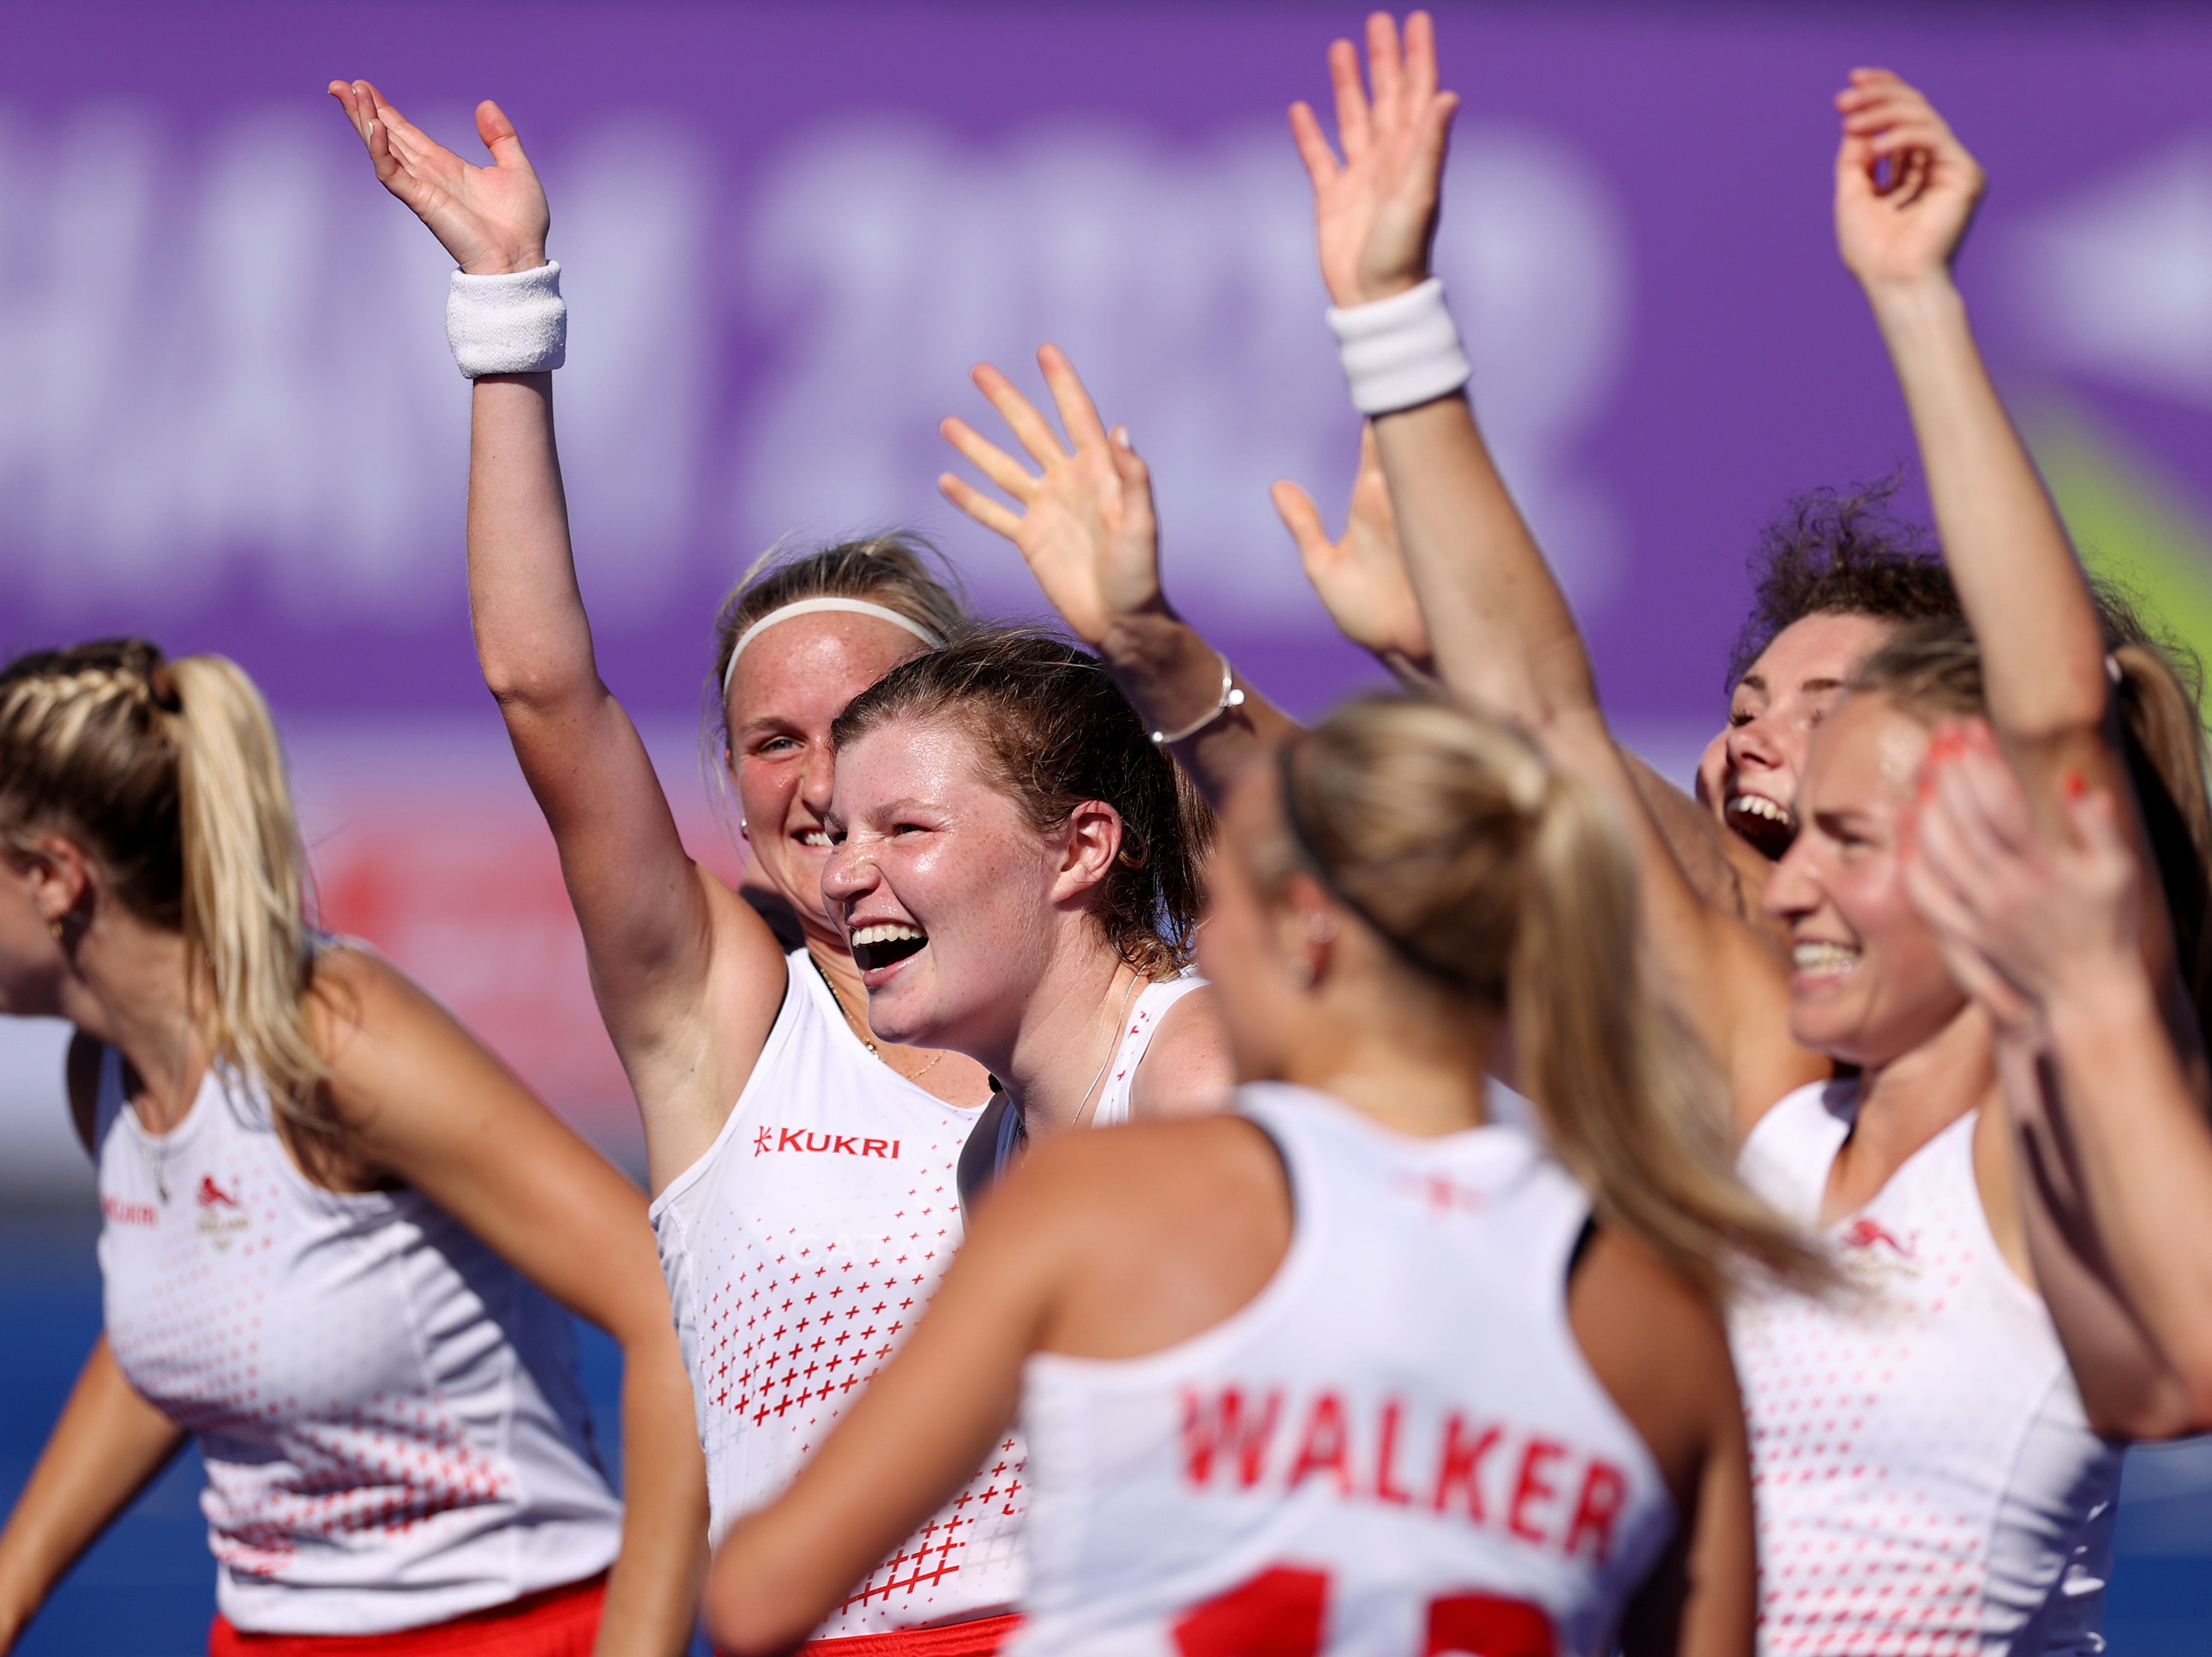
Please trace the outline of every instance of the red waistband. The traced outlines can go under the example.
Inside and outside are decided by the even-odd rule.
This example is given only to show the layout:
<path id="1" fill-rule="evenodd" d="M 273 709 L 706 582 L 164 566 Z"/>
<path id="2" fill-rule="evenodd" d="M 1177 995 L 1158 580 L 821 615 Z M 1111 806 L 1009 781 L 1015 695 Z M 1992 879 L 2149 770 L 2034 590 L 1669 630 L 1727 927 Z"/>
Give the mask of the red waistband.
<path id="1" fill-rule="evenodd" d="M 368 1635 L 303 1635 L 240 1631 L 218 1613 L 210 1629 L 209 1657 L 589 1657 L 600 1619 L 605 1592 L 606 1572 L 584 1581 L 548 1589 L 477 1612 L 420 1628 Z"/>
<path id="2" fill-rule="evenodd" d="M 1022 1620 L 1018 1614 L 1010 1613 L 956 1623 L 884 1633 L 810 1641 L 799 1648 L 800 1657 L 996 1657 Z"/>

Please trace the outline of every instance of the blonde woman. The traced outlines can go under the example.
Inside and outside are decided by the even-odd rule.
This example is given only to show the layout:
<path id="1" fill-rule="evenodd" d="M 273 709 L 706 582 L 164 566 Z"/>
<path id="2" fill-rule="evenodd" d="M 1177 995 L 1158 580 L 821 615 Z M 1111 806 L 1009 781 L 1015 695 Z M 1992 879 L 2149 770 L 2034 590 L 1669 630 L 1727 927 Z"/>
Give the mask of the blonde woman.
<path id="1" fill-rule="evenodd" d="M 278 744 L 263 699 L 234 664 L 120 640 L 23 656 L 0 671 L 0 1011 L 70 1020 L 69 1102 L 99 1175 L 106 1328 L 0 1539 L 0 1650 L 11 1644 L 66 1569 L 192 1435 L 209 1473 L 202 1503 L 219 1573 L 210 1651 L 301 1657 L 351 1650 L 368 1634 L 385 1653 L 671 1654 L 685 1648 L 698 1569 L 705 1490 L 680 1361 L 640 1196 L 416 985 L 366 949 L 313 934 L 302 914 L 303 862 Z M 594 1450 L 567 1321 L 556 1301 L 610 1331 L 623 1344 L 626 1513 Z"/>
<path id="2" fill-rule="evenodd" d="M 448 330 L 473 385 L 469 568 L 478 661 L 561 853 L 602 1014 L 640 1104 L 661 1251 L 707 1449 L 714 1533 L 778 1490 L 927 1300 L 961 1241 L 963 1146 L 972 1185 L 986 1179 L 1032 1119 L 995 1109 L 987 1069 L 970 1054 L 871 1027 L 866 963 L 911 952 L 897 932 L 849 934 L 823 908 L 835 720 L 854 697 L 892 671 L 962 638 L 974 622 L 914 543 L 894 534 L 774 561 L 733 592 L 714 627 L 712 725 L 749 849 L 748 887 L 767 889 L 797 920 L 800 946 L 780 943 L 753 905 L 690 858 L 637 731 L 599 672 L 574 561 L 552 414 L 562 318 L 546 197 L 509 122 L 488 101 L 477 112 L 491 165 L 471 166 L 412 125 L 368 82 L 331 83 L 386 188 L 421 217 L 458 264 Z M 994 1649 L 1019 1583 L 1020 1481 L 1018 1442 L 1004 1441 L 963 1497 L 917 1531 L 816 1631 L 822 1641 L 916 1638 L 936 1657 Z M 1044 1132 L 1075 1115 L 1085 1083 L 1117 1052 L 1127 1060 L 1127 1108 L 1139 1118 L 1218 1096 L 1227 1080 L 1201 995 L 1188 993 L 1128 1035 L 1130 974 L 1109 972 L 1055 1005 L 1058 1084 L 1006 1075 L 1013 1096 L 1049 1097 L 1033 1121 Z M 825 1255 L 859 1262 L 835 1304 L 896 1307 L 862 1342 L 823 1332 L 814 1272 Z M 761 1316 L 788 1299 L 793 1316 Z"/>
<path id="3" fill-rule="evenodd" d="M 1713 1100 L 1640 997 L 1635 889 L 1627 852 L 1594 795 L 1551 772 L 1525 740 L 1491 719 L 1443 706 L 1380 697 L 1352 705 L 1247 774 L 1222 822 L 1200 956 L 1220 997 L 1242 1078 L 1238 1114 L 1060 1139 L 1015 1174 L 991 1203 L 921 1326 L 781 1499 L 742 1520 L 717 1555 L 708 1622 L 726 1650 L 768 1654 L 797 1638 L 1018 1415 L 1030 1447 L 1032 1575 L 1016 1654 L 1478 1651 L 1508 1657 L 1589 1650 L 1751 1652 L 1755 1576 L 1745 1431 L 1717 1299 L 1744 1259 L 1786 1276 L 1820 1276 L 1795 1236 L 1733 1181 Z M 1485 1122 L 1483 1068 L 1510 1035 L 1548 1139 Z"/>
<path id="4" fill-rule="evenodd" d="M 2168 901 L 2147 905 L 2140 942 L 2154 981 L 2198 962 L 2205 918 L 2204 789 L 2194 706 L 2169 662 L 2108 634 L 2069 542 L 1984 368 L 1950 269 L 1983 189 L 1981 169 L 1921 94 L 1887 70 L 1856 70 L 1841 94 L 1832 198 L 1840 253 L 1865 290 L 1918 434 L 1936 521 L 1964 617 L 1911 622 L 1841 674 L 1845 688 L 1806 741 L 1790 809 L 1797 828 L 1759 900 L 1790 944 L 1786 960 L 1733 908 L 1694 888 L 1613 739 L 1578 626 L 1486 448 L 1465 391 L 1470 369 L 1426 261 L 1454 95 L 1439 89 L 1432 25 L 1414 13 L 1401 39 L 1387 15 L 1370 20 L 1366 77 L 1349 41 L 1332 49 L 1338 146 L 1304 105 L 1291 118 L 1315 187 L 1322 268 L 1356 404 L 1373 416 L 1413 587 L 1445 682 L 1523 722 L 1557 765 L 1609 794 L 1634 837 L 1659 981 L 1714 1055 L 1732 1096 L 1746 1174 L 1788 1215 L 1825 1233 L 1872 1296 L 1856 1306 L 1784 1295 L 1747 1299 L 1732 1326 L 1759 1472 L 1763 1639 L 1771 1651 L 1821 1657 L 1966 1650 L 2069 1654 L 2096 1651 L 2122 1442 L 2202 1429 L 2205 1405 L 2065 1241 L 2002 1101 L 1994 1031 L 1905 889 L 1920 766 L 1944 719 L 1984 717 L 2043 810 L 2064 774 L 2142 804 Z"/>

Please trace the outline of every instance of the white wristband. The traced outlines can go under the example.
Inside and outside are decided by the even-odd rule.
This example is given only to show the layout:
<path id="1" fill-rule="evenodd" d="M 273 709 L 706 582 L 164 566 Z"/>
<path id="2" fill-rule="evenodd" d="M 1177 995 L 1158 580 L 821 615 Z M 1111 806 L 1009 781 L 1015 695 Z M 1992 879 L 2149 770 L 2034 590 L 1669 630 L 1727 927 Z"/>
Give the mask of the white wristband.
<path id="1" fill-rule="evenodd" d="M 560 264 L 552 262 L 532 270 L 504 275 L 475 276 L 456 270 L 451 278 L 446 325 L 449 343 L 462 373 L 471 379 L 490 374 L 530 373 L 559 368 L 566 360 L 566 313 L 559 287 Z"/>
<path id="2" fill-rule="evenodd" d="M 1409 290 L 1364 306 L 1328 309 L 1328 319 L 1339 340 L 1342 361 L 1355 407 L 1364 415 L 1376 416 L 1411 408 L 1453 392 L 1466 384 L 1473 372 L 1444 300 L 1442 281 L 1432 277 Z"/>

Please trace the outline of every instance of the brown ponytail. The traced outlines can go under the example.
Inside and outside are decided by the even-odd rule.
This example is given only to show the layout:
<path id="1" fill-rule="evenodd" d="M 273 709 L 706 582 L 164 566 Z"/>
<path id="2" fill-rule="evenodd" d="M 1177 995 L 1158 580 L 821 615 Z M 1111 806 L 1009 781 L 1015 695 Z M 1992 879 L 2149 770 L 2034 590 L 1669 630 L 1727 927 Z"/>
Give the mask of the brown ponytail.
<path id="1" fill-rule="evenodd" d="M 1602 1221 L 1624 1227 L 1681 1275 L 1711 1293 L 1724 1292 L 1747 1264 L 1771 1278 L 1822 1287 L 1832 1277 L 1810 1244 L 1735 1179 L 1720 1090 L 1689 1041 L 1654 1007 L 1642 980 L 1638 895 L 1631 853 L 1604 801 L 1585 785 L 1553 771 L 1525 737 L 1498 720 L 1457 706 L 1377 695 L 1350 703 L 1285 750 L 1283 803 L 1294 853 L 1284 868 L 1307 866 L 1420 978 L 1447 998 L 1504 1013 L 1513 1034 L 1521 1085 L 1539 1109 L 1555 1156 L 1584 1184 Z"/>
<path id="2" fill-rule="evenodd" d="M 318 1096 L 326 1069 L 317 1047 L 307 999 L 314 975 L 314 947 L 304 908 L 305 863 L 278 739 L 265 701 L 234 662 L 209 654 L 167 662 L 154 645 L 123 639 L 22 656 L 0 671 L 0 837 L 25 852 L 40 832 L 61 832 L 77 841 L 99 861 L 112 897 L 149 923 L 182 932 L 188 948 L 191 1012 L 216 1059 L 261 1081 L 276 1108 L 295 1124 L 327 1134 L 336 1127 Z"/>

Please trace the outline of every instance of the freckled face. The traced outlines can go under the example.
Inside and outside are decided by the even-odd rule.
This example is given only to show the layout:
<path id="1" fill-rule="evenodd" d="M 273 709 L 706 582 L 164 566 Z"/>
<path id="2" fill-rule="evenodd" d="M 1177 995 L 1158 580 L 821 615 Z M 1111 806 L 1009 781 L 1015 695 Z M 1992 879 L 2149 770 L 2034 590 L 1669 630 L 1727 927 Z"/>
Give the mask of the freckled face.
<path id="1" fill-rule="evenodd" d="M 1001 1051 L 1010 1041 L 1029 995 L 1045 974 L 1068 913 L 1054 895 L 1066 844 L 1065 837 L 1036 832 L 1017 804 L 988 781 L 975 744 L 961 729 L 943 720 L 899 720 L 880 725 L 839 754 L 830 816 L 837 842 L 822 877 L 827 910 L 849 937 L 869 994 L 868 1023 L 882 1040 L 975 1053 Z"/>
<path id="2" fill-rule="evenodd" d="M 1771 858 L 1780 858 L 1799 828 L 1796 803 L 1810 740 L 1858 667 L 1891 636 L 1892 624 L 1861 615 L 1818 614 L 1802 618 L 1777 634 L 1732 692 L 1729 727 L 1709 750 L 1700 772 L 1701 792 L 1720 811 L 1723 821 Z"/>
<path id="3" fill-rule="evenodd" d="M 1803 1043 L 1861 1066 L 1886 1064 L 1935 1037 L 1966 1005 L 1941 959 L 1934 934 L 1905 892 L 1902 854 L 1929 732 L 1881 696 L 1860 694 L 1842 701 L 1810 743 L 1800 794 L 1803 825 L 1766 889 L 1765 907 L 1788 922 L 1793 947 L 1791 1033 Z"/>
<path id="4" fill-rule="evenodd" d="M 825 826 L 834 772 L 830 726 L 853 698 L 923 648 L 914 636 L 888 622 L 860 613 L 829 612 L 793 617 L 759 634 L 739 659 L 726 704 L 731 735 L 729 766 L 755 867 L 815 931 L 827 931 L 820 877 L 830 849 Z"/>
<path id="5" fill-rule="evenodd" d="M 1207 865 L 1208 912 L 1195 939 L 1200 969 L 1212 985 L 1231 1041 L 1239 1081 L 1284 1079 L 1290 1061 L 1288 1035 L 1301 1017 L 1311 1017 L 1291 986 L 1279 935 L 1282 915 L 1252 874 L 1255 854 L 1281 835 L 1278 787 L 1272 767 L 1255 767 L 1231 796 L 1221 816 Z"/>

